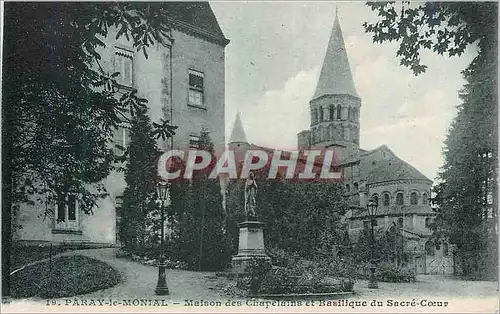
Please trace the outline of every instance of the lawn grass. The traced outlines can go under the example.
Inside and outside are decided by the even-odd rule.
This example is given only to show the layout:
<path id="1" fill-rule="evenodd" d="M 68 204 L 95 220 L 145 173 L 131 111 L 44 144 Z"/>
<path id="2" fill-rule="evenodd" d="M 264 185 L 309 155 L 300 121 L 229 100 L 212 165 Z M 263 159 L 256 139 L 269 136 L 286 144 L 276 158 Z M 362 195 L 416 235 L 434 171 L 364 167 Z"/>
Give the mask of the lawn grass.
<path id="1" fill-rule="evenodd" d="M 62 253 L 71 249 L 70 247 L 66 246 L 55 245 L 51 248 L 49 245 L 39 246 L 12 246 L 11 251 L 11 271 L 12 271 L 30 263 L 48 258 L 57 254 Z"/>
<path id="2" fill-rule="evenodd" d="M 89 293 L 114 286 L 121 281 L 121 276 L 117 271 L 105 263 L 94 259 L 82 256 L 61 256 L 52 261 L 52 265 L 47 261 L 27 267 L 17 272 L 11 276 L 11 296 L 14 298 L 27 298 L 31 297 L 44 298 L 50 298 L 67 297 Z"/>

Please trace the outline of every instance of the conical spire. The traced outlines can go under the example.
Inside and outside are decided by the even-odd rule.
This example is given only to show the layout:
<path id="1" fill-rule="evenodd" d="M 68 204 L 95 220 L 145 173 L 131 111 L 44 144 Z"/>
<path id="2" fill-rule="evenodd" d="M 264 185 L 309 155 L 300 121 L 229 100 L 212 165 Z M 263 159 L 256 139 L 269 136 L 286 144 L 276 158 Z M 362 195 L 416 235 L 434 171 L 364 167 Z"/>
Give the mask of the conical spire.
<path id="1" fill-rule="evenodd" d="M 248 143 L 247 142 L 245 132 L 241 121 L 239 112 L 238 112 L 235 120 L 230 138 L 229 143 L 238 142 Z"/>
<path id="2" fill-rule="evenodd" d="M 322 67 L 316 89 L 313 99 L 330 94 L 346 94 L 358 97 L 354 84 L 351 73 L 348 58 L 338 17 L 338 13 L 336 16 Z"/>

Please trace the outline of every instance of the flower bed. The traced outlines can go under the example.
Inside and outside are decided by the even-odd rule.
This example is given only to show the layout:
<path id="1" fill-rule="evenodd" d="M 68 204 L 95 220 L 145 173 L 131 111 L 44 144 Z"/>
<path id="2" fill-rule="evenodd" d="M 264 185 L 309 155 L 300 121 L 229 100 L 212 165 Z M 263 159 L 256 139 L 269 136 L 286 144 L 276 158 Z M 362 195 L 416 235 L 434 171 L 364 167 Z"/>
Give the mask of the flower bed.
<path id="1" fill-rule="evenodd" d="M 272 295 L 299 294 L 303 295 L 314 294 L 331 294 L 349 292 L 353 292 L 354 280 L 349 278 L 336 278 L 328 276 L 321 270 L 317 264 L 311 264 L 306 267 L 297 266 L 296 268 L 272 267 L 268 261 L 264 260 L 255 260 L 250 264 L 245 275 L 236 278 L 238 288 L 248 291 L 250 295 Z"/>

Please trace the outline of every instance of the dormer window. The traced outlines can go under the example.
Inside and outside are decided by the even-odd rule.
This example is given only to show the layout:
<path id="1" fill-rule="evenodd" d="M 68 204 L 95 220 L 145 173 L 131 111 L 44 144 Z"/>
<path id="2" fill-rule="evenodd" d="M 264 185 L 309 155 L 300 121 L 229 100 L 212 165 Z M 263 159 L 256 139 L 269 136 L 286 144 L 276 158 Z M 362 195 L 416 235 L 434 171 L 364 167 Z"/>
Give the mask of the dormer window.
<path id="1" fill-rule="evenodd" d="M 195 135 L 190 135 L 189 140 L 189 144 L 190 148 L 199 148 L 200 144 L 200 137 Z"/>
<path id="2" fill-rule="evenodd" d="M 189 105 L 198 106 L 204 106 L 204 74 L 201 72 L 193 70 L 189 70 L 189 80 L 188 103 Z"/>

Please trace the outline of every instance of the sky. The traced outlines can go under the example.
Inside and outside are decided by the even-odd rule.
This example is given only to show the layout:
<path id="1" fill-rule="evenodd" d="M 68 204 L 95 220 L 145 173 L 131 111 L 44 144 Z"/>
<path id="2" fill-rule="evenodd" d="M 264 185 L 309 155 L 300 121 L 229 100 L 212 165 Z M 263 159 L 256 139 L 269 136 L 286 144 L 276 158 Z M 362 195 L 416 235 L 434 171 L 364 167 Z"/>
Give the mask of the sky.
<path id="1" fill-rule="evenodd" d="M 370 34 L 365 33 L 361 23 L 375 21 L 377 16 L 362 2 L 210 2 L 222 30 L 230 42 L 226 49 L 226 139 L 230 135 L 236 114 L 239 110 L 249 143 L 273 148 L 296 149 L 298 132 L 309 128 L 310 117 L 309 104 L 314 92 L 337 9 L 355 85 L 362 102 L 360 117 L 360 147 L 369 150 L 385 144 L 399 157 L 413 165 L 429 178 L 434 180 L 443 162 L 442 147 L 450 124 L 456 114 L 456 106 L 461 104 L 457 94 L 465 82 L 460 73 L 476 56 L 476 48 L 471 46 L 461 57 L 438 56 L 430 52 L 422 52 L 422 62 L 428 66 L 426 73 L 415 77 L 410 70 L 400 65 L 396 54 L 398 43 L 373 44 Z"/>

